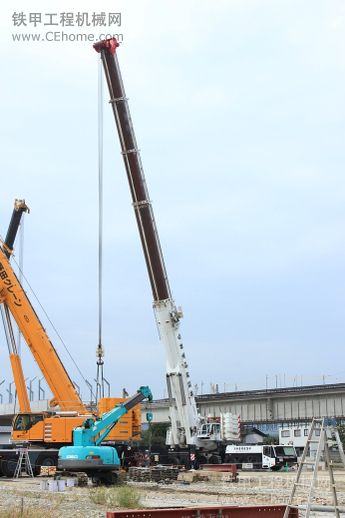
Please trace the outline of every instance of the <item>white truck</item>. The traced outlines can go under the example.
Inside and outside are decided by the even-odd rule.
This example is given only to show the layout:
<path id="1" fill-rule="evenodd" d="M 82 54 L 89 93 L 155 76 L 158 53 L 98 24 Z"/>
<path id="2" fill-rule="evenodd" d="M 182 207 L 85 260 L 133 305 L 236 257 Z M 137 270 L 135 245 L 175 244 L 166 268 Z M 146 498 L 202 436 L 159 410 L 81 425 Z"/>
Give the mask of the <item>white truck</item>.
<path id="1" fill-rule="evenodd" d="M 297 463 L 297 456 L 295 448 L 291 445 L 287 446 L 283 445 L 262 445 L 232 444 L 225 447 L 225 462 L 235 464 L 239 468 L 251 470 L 256 469 L 269 469 L 273 471 L 279 470 L 285 466 L 290 466 Z"/>

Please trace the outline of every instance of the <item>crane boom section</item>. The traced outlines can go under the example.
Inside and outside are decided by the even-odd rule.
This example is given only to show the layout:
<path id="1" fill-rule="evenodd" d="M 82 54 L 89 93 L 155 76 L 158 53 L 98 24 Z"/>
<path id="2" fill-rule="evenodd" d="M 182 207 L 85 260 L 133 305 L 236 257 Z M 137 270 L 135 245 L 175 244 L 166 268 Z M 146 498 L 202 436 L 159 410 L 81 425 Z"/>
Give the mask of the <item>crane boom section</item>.
<path id="1" fill-rule="evenodd" d="M 6 248 L 5 249 L 5 255 L 9 258 L 12 251 L 13 247 L 21 220 L 22 214 L 25 212 L 30 212 L 30 210 L 26 204 L 24 200 L 16 199 L 11 219 L 6 236 L 5 241 Z"/>
<path id="2" fill-rule="evenodd" d="M 36 361 L 46 381 L 54 396 L 50 403 L 52 407 L 59 404 L 61 410 L 71 410 L 83 413 L 88 413 L 78 394 L 45 330 L 42 325 L 23 288 L 11 266 L 3 250 L 0 247 L 0 302 L 7 305 Z"/>
<path id="3" fill-rule="evenodd" d="M 23 412 L 31 412 L 31 408 L 26 387 L 25 382 L 21 360 L 19 354 L 10 353 L 10 361 L 14 380 L 18 398 L 20 411 Z"/>
<path id="4" fill-rule="evenodd" d="M 120 140 L 121 148 L 132 197 L 133 205 L 143 249 L 153 295 L 155 301 L 171 298 L 171 293 L 160 244 L 154 216 L 147 188 L 139 152 L 122 79 L 117 58 L 107 47 L 100 47 L 101 55 L 110 94 L 110 102 L 112 106 Z M 111 40 L 118 45 L 115 39 Z"/>

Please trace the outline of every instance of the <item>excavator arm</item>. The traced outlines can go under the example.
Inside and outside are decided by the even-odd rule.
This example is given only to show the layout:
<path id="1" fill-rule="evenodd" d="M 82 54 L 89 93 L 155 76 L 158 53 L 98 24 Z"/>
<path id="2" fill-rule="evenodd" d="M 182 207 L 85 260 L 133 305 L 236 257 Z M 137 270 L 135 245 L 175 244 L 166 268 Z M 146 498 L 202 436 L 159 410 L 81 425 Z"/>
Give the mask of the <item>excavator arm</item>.
<path id="1" fill-rule="evenodd" d="M 105 439 L 111 430 L 121 418 L 124 415 L 138 404 L 145 399 L 152 401 L 152 393 L 148 386 L 143 386 L 138 389 L 136 394 L 106 413 L 99 419 L 95 421 L 91 419 L 87 419 L 82 426 L 75 429 L 73 433 L 73 442 L 74 446 L 88 446 L 93 444 L 98 445 Z"/>

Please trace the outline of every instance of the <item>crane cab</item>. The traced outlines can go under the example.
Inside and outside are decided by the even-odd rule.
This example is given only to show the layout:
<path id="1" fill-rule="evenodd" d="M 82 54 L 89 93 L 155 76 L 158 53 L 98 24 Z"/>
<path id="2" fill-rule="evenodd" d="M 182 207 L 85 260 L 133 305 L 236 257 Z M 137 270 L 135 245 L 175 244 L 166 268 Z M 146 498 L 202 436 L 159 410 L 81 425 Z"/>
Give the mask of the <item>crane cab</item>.
<path id="1" fill-rule="evenodd" d="M 220 441 L 221 439 L 221 428 L 220 423 L 216 422 L 208 422 L 203 424 L 202 424 L 200 428 L 198 429 L 198 433 L 197 435 L 199 440 L 205 440 Z"/>
<path id="2" fill-rule="evenodd" d="M 51 414 L 43 411 L 39 413 L 20 413 L 15 416 L 12 426 L 12 442 L 33 442 L 41 444 L 59 446 L 57 445 L 72 444 L 72 434 L 75 427 L 80 426 L 87 416 L 85 415 L 67 415 Z"/>
<path id="3" fill-rule="evenodd" d="M 41 412 L 39 413 L 20 413 L 16 415 L 13 421 L 12 426 L 12 441 L 34 441 L 41 440 L 43 432 L 44 426 L 44 420 L 49 414 Z"/>

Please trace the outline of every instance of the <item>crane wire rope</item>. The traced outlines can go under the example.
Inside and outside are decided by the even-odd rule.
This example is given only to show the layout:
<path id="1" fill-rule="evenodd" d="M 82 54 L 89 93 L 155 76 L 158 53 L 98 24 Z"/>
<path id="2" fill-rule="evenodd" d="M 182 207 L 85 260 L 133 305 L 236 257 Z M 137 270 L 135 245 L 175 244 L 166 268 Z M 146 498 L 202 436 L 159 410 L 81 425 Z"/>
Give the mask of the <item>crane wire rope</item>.
<path id="1" fill-rule="evenodd" d="M 102 342 L 103 320 L 103 146 L 103 81 L 102 60 L 99 58 L 98 65 L 98 111 L 97 115 L 98 123 L 98 344 L 96 352 L 97 358 L 96 394 L 96 404 L 98 400 L 98 396 L 104 397 L 104 374 L 103 369 L 104 359 L 104 350 Z"/>
<path id="2" fill-rule="evenodd" d="M 99 59 L 98 78 L 98 206 L 98 275 L 98 335 L 99 345 L 102 346 L 103 299 L 103 295 L 102 291 L 103 285 L 103 211 L 103 94 L 102 71 L 102 63 Z"/>

